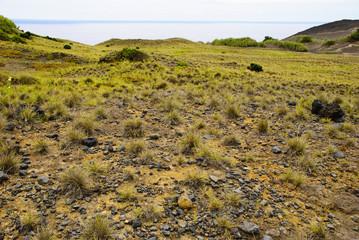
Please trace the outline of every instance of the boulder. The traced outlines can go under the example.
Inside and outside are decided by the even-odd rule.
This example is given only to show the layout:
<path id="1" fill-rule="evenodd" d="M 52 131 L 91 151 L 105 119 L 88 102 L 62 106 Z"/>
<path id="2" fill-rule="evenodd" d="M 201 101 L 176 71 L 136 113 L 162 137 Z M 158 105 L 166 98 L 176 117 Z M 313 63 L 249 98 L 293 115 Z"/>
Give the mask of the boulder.
<path id="1" fill-rule="evenodd" d="M 81 144 L 87 146 L 87 147 L 91 147 L 96 146 L 98 142 L 97 138 L 85 138 L 87 139 L 82 139 L 81 142 Z"/>
<path id="2" fill-rule="evenodd" d="M 335 122 L 342 122 L 344 121 L 345 113 L 341 108 L 338 103 L 334 103 L 330 104 L 324 103 L 322 101 L 318 100 L 314 100 L 312 104 L 312 107 L 311 112 L 314 114 L 318 115 L 322 118 L 328 118 L 334 121 Z"/>
<path id="3" fill-rule="evenodd" d="M 251 222 L 243 222 L 239 227 L 242 231 L 248 234 L 258 234 L 260 233 L 260 229 L 259 226 Z"/>
<path id="4" fill-rule="evenodd" d="M 178 204 L 180 208 L 184 209 L 188 209 L 192 208 L 193 204 L 191 200 L 187 197 L 183 196 L 181 196 L 178 201 Z"/>

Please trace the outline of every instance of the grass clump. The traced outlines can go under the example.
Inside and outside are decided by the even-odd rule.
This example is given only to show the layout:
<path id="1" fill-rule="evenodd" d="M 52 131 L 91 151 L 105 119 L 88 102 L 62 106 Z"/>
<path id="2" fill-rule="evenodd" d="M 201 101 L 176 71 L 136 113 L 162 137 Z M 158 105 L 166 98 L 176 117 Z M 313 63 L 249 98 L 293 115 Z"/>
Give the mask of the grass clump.
<path id="1" fill-rule="evenodd" d="M 72 168 L 63 173 L 61 181 L 62 181 L 62 186 L 63 184 L 62 190 L 65 195 L 69 195 L 80 198 L 90 195 L 91 191 L 92 184 L 89 177 L 88 173 L 82 169 L 78 168 Z"/>
<path id="2" fill-rule="evenodd" d="M 182 123 L 182 119 L 177 111 L 172 111 L 167 114 L 167 119 L 170 121 L 171 125 L 178 125 Z"/>
<path id="3" fill-rule="evenodd" d="M 284 179 L 289 182 L 290 182 L 296 186 L 296 187 L 300 187 L 306 180 L 306 178 L 304 174 L 290 170 L 285 174 L 285 175 Z"/>
<path id="4" fill-rule="evenodd" d="M 182 153 L 185 154 L 193 154 L 195 148 L 199 147 L 201 140 L 200 136 L 197 133 L 193 132 L 189 132 L 189 133 L 182 137 L 179 142 L 180 148 Z"/>
<path id="5" fill-rule="evenodd" d="M 154 162 L 155 157 L 153 153 L 149 151 L 143 151 L 140 155 L 140 160 L 139 160 L 141 164 L 150 164 Z"/>
<path id="6" fill-rule="evenodd" d="M 238 118 L 240 116 L 239 109 L 236 105 L 232 105 L 232 104 L 228 106 L 225 110 L 225 112 L 229 118 L 234 119 Z"/>
<path id="7" fill-rule="evenodd" d="M 208 177 L 206 174 L 198 172 L 188 172 L 185 177 L 184 182 L 184 184 L 192 188 L 196 189 L 200 188 L 208 181 Z"/>
<path id="8" fill-rule="evenodd" d="M 124 187 L 119 191 L 119 195 L 120 199 L 125 200 L 130 200 L 134 198 L 136 198 L 136 189 L 132 187 Z"/>
<path id="9" fill-rule="evenodd" d="M 242 204 L 241 195 L 235 192 L 231 191 L 227 192 L 226 192 L 224 196 L 226 203 L 234 207 L 240 207 Z"/>
<path id="10" fill-rule="evenodd" d="M 87 136 L 86 135 L 84 131 L 80 129 L 71 128 L 67 133 L 67 137 L 70 142 L 73 143 L 78 143 L 83 139 Z"/>
<path id="11" fill-rule="evenodd" d="M 203 145 L 196 149 L 197 153 L 198 156 L 201 157 L 205 158 L 205 162 L 208 162 L 208 164 L 217 167 L 229 167 L 234 165 L 233 161 L 231 161 L 231 159 L 224 157 L 220 152 L 209 149 L 207 146 Z"/>
<path id="12" fill-rule="evenodd" d="M 287 144 L 289 149 L 289 152 L 294 155 L 304 155 L 306 151 L 307 147 L 306 139 L 302 137 L 294 137 L 296 138 L 291 138 L 287 140 Z"/>
<path id="13" fill-rule="evenodd" d="M 21 217 L 20 219 L 22 227 L 21 231 L 24 233 L 29 233 L 27 232 L 32 231 L 36 229 L 36 228 L 40 223 L 40 218 L 33 213 L 31 212 L 29 212 Z"/>
<path id="14" fill-rule="evenodd" d="M 157 220 L 161 218 L 163 210 L 161 207 L 154 203 L 150 203 L 150 204 L 144 206 L 140 209 L 135 210 L 135 214 L 140 218 L 145 221 L 154 221 L 156 218 Z"/>
<path id="15" fill-rule="evenodd" d="M 137 156 L 138 154 L 142 153 L 145 148 L 144 142 L 140 140 L 136 141 L 133 141 L 129 143 L 128 148 L 129 152 Z"/>
<path id="16" fill-rule="evenodd" d="M 57 238 L 54 235 L 53 230 L 48 227 L 41 227 L 39 232 L 38 233 L 35 237 L 34 239 L 37 240 L 54 240 Z"/>
<path id="17" fill-rule="evenodd" d="M 324 225 L 320 223 L 321 224 L 315 224 L 310 227 L 310 232 L 317 238 L 321 239 L 325 239 L 326 237 L 326 235 Z"/>
<path id="18" fill-rule="evenodd" d="M 233 221 L 227 217 L 225 216 L 220 217 L 216 216 L 217 226 L 222 230 L 229 230 L 233 228 L 234 226 Z"/>
<path id="19" fill-rule="evenodd" d="M 124 126 L 125 136 L 128 137 L 132 137 L 134 138 L 143 136 L 144 132 L 143 131 L 142 124 L 144 123 L 140 120 L 136 119 L 131 119 L 127 120 Z"/>
<path id="20" fill-rule="evenodd" d="M 86 134 L 88 135 L 92 135 L 94 130 L 96 126 L 96 123 L 93 116 L 91 115 L 87 115 L 85 116 L 81 116 L 81 117 L 76 119 L 74 124 L 75 128 L 80 129 Z"/>
<path id="21" fill-rule="evenodd" d="M 85 166 L 88 172 L 93 175 L 102 175 L 106 173 L 108 169 L 108 164 L 103 163 L 99 163 L 99 161 L 91 160 Z"/>
<path id="22" fill-rule="evenodd" d="M 106 216 L 101 215 L 97 215 L 87 221 L 84 225 L 83 223 L 83 238 L 87 240 L 91 240 L 98 239 L 105 240 L 114 239 L 114 231 L 111 225 Z"/>
<path id="23" fill-rule="evenodd" d="M 329 47 L 335 45 L 337 41 L 335 40 L 327 40 L 323 42 L 322 46 Z"/>
<path id="24" fill-rule="evenodd" d="M 10 152 L 8 153 L 0 153 L 0 170 L 5 172 L 8 173 L 14 173 L 18 170 L 18 166 L 20 162 L 20 160 L 17 155 L 14 154 L 16 153 Z"/>
<path id="25" fill-rule="evenodd" d="M 241 144 L 239 139 L 236 135 L 232 134 L 225 136 L 223 140 L 223 145 L 226 146 L 237 146 Z"/>
<path id="26" fill-rule="evenodd" d="M 33 123 L 35 120 L 35 115 L 36 115 L 32 108 L 30 107 L 26 107 L 22 109 L 19 115 L 19 118 L 26 123 Z"/>
<path id="27" fill-rule="evenodd" d="M 257 129 L 259 133 L 267 133 L 269 129 L 269 124 L 267 119 L 260 118 L 257 125 Z"/>
<path id="28" fill-rule="evenodd" d="M 96 119 L 99 120 L 108 119 L 109 115 L 108 111 L 106 110 L 102 107 L 98 107 L 95 111 L 94 114 Z"/>
<path id="29" fill-rule="evenodd" d="M 47 153 L 49 150 L 48 144 L 46 140 L 44 139 L 37 139 L 34 145 L 34 149 L 36 153 L 43 154 Z"/>

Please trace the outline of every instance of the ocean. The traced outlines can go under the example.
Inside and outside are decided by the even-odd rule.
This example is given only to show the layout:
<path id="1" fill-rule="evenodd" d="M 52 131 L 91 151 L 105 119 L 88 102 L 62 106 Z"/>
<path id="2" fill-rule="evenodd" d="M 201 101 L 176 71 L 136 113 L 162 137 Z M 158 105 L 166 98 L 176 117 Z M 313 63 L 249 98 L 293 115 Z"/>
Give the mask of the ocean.
<path id="1" fill-rule="evenodd" d="M 22 30 L 32 32 L 36 34 L 69 40 L 86 44 L 94 45 L 113 38 L 126 39 L 164 39 L 176 37 L 184 38 L 193 41 L 197 41 L 208 42 L 217 39 L 233 37 L 235 38 L 246 37 L 250 37 L 258 41 L 262 41 L 266 35 L 278 39 L 282 39 L 314 26 L 324 24 L 320 22 L 221 22 L 164 21 L 67 21 L 57 20 L 53 21 L 43 20 L 14 20 L 15 24 Z"/>

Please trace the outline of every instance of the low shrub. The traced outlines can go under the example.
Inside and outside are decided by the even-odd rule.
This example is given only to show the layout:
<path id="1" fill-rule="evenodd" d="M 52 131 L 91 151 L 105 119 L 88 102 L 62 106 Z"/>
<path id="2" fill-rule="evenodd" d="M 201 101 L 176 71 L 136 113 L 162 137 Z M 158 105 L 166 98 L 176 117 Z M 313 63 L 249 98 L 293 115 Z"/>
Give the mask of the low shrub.
<path id="1" fill-rule="evenodd" d="M 30 38 L 32 35 L 32 33 L 28 31 L 24 33 L 21 33 L 20 36 L 22 38 L 30 39 Z"/>
<path id="2" fill-rule="evenodd" d="M 89 176 L 87 172 L 81 169 L 77 168 L 72 168 L 63 173 L 62 178 L 62 192 L 66 195 L 82 198 L 91 194 L 91 184 Z"/>
<path id="3" fill-rule="evenodd" d="M 118 61 L 122 61 L 126 60 L 133 61 L 142 61 L 149 58 L 150 57 L 146 54 L 136 49 L 126 48 L 124 48 L 124 49 L 117 53 L 115 57 L 115 60 Z"/>
<path id="4" fill-rule="evenodd" d="M 250 66 L 247 66 L 247 70 L 248 69 L 251 71 L 258 72 L 262 72 L 263 70 L 262 66 L 258 64 L 254 63 L 251 63 Z"/>
<path id="5" fill-rule="evenodd" d="M 350 42 L 354 42 L 359 41 L 359 29 L 356 30 L 349 35 L 350 36 L 345 37 L 345 41 Z"/>
<path id="6" fill-rule="evenodd" d="M 4 32 L 10 34 L 15 32 L 13 31 L 17 28 L 16 27 L 15 23 L 11 20 L 1 15 L 0 16 L 0 30 Z"/>
<path id="7" fill-rule="evenodd" d="M 9 41 L 10 39 L 10 38 L 7 33 L 6 33 L 0 29 L 0 40 L 3 41 Z"/>
<path id="8" fill-rule="evenodd" d="M 140 120 L 136 119 L 128 119 L 124 126 L 124 130 L 126 137 L 131 137 L 135 138 L 143 136 L 144 133 L 142 125 L 144 123 Z"/>
<path id="9" fill-rule="evenodd" d="M 38 79 L 35 78 L 35 77 L 24 75 L 20 76 L 18 76 L 11 79 L 11 84 L 16 85 L 32 85 L 38 83 Z"/>
<path id="10" fill-rule="evenodd" d="M 72 47 L 70 45 L 66 44 L 65 46 L 64 44 L 64 49 L 71 49 Z"/>
<path id="11" fill-rule="evenodd" d="M 305 35 L 306 36 L 302 36 L 296 40 L 296 42 L 301 43 L 308 43 L 313 42 L 313 40 L 311 36 Z"/>
<path id="12" fill-rule="evenodd" d="M 222 45 L 226 46 L 243 47 L 257 47 L 261 45 L 255 40 L 248 37 L 244 37 L 246 38 L 236 38 L 218 39 L 214 39 L 216 40 L 212 41 L 212 45 Z"/>
<path id="13" fill-rule="evenodd" d="M 322 45 L 322 46 L 329 47 L 334 45 L 337 41 L 335 40 L 329 40 L 325 41 Z"/>
<path id="14" fill-rule="evenodd" d="M 272 40 L 265 41 L 265 43 L 266 47 L 267 45 L 272 44 L 278 47 L 292 51 L 301 52 L 307 52 L 309 51 L 308 48 L 301 43 L 288 41 L 273 40 Z"/>
<path id="15" fill-rule="evenodd" d="M 177 65 L 179 67 L 188 67 L 189 66 L 187 62 L 178 62 Z"/>
<path id="16" fill-rule="evenodd" d="M 10 41 L 17 43 L 26 43 L 25 39 L 24 39 L 19 36 L 16 35 L 14 36 L 11 38 L 10 37 Z"/>

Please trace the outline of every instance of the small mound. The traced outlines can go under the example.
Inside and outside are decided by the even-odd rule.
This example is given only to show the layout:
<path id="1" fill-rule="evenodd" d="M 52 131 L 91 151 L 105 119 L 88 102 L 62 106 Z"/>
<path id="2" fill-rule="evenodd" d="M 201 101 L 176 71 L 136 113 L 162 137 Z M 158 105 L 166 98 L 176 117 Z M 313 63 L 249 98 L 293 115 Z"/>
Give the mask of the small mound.
<path id="1" fill-rule="evenodd" d="M 100 57 L 99 63 L 109 63 L 127 60 L 132 61 L 143 61 L 149 58 L 149 57 L 147 54 L 140 51 L 136 49 L 126 48 L 124 48 L 124 49 L 118 52 L 118 51 L 113 52 L 101 58 Z"/>

